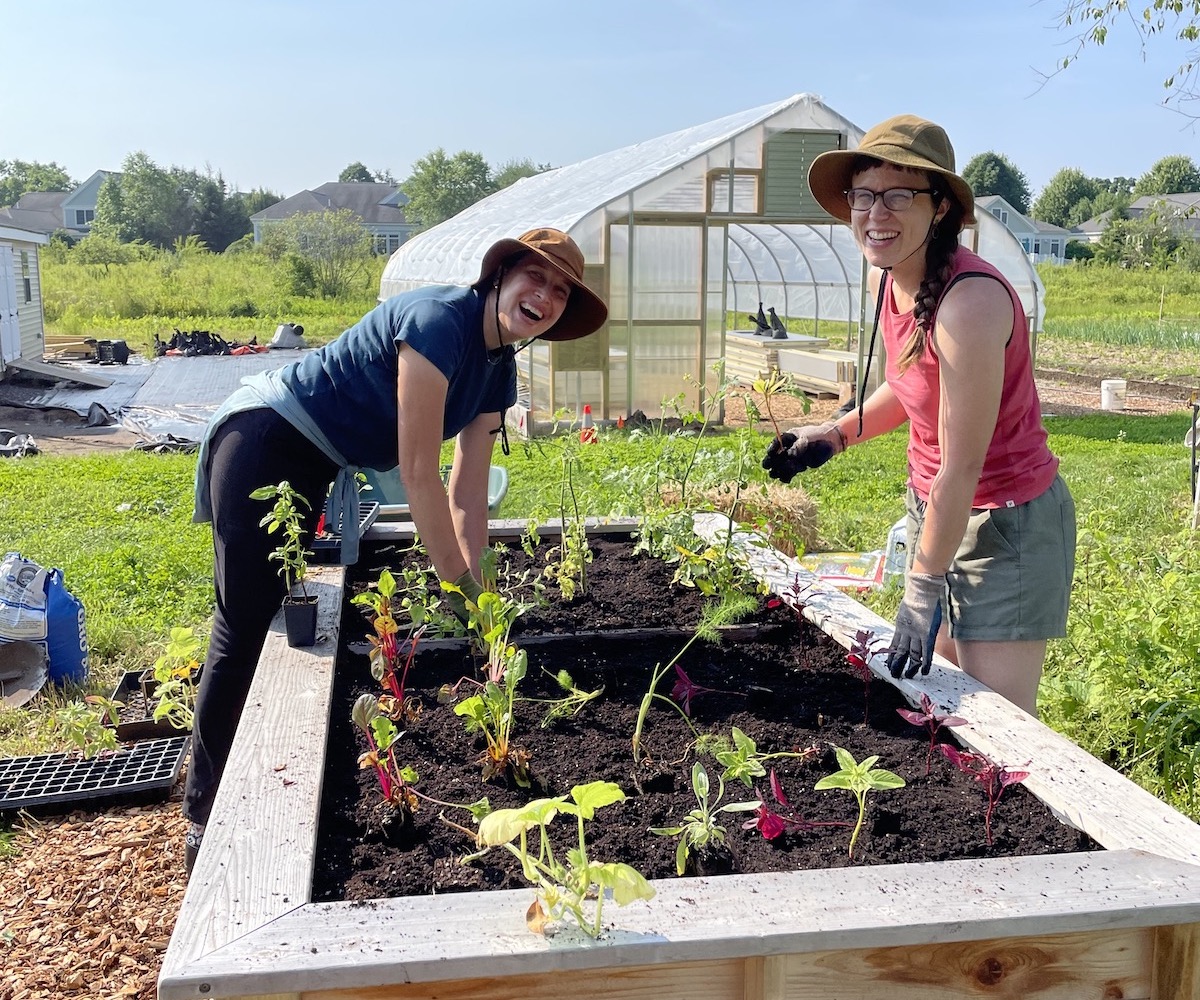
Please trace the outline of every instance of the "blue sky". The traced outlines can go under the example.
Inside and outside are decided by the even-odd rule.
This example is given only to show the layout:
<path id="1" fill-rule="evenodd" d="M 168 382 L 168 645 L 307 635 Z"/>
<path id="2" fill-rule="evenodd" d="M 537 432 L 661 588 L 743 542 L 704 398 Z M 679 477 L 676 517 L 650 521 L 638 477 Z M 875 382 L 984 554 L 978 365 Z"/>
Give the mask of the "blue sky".
<path id="1" fill-rule="evenodd" d="M 1183 57 L 1178 44 L 1159 44 L 1142 53 L 1132 31 L 1120 31 L 1065 72 L 1042 81 L 1075 45 L 1054 22 L 1064 0 L 931 0 L 921 3 L 856 0 L 566 0 L 462 0 L 186 2 L 5 0 L 3 17 L 5 86 L 0 97 L 0 159 L 56 161 L 81 181 L 98 168 L 117 169 L 128 153 L 141 149 L 162 167 L 210 168 L 238 190 L 264 186 L 285 195 L 322 184 L 355 160 L 404 180 L 416 159 L 435 148 L 479 150 L 492 164 L 520 158 L 561 165 L 802 92 L 813 93 L 863 129 L 896 113 L 917 113 L 945 125 L 962 166 L 976 153 L 992 150 L 1008 155 L 1027 176 L 1034 194 L 1063 166 L 1076 166 L 1091 176 L 1139 176 L 1162 156 L 1179 153 L 1200 159 L 1190 120 L 1162 107 L 1162 81 Z"/>

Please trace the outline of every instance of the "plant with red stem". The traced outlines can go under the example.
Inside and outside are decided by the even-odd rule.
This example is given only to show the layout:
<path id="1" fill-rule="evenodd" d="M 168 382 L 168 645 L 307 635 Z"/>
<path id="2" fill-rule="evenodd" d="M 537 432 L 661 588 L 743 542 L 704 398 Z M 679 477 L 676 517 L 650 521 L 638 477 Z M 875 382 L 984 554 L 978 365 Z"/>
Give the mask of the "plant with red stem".
<path id="1" fill-rule="evenodd" d="M 423 625 L 402 642 L 399 638 L 399 626 L 392 611 L 391 600 L 396 591 L 396 582 L 391 573 L 384 568 L 379 578 L 367 591 L 354 597 L 352 603 L 367 606 L 371 612 L 371 622 L 374 634 L 367 636 L 371 646 L 370 666 L 373 677 L 381 684 L 387 694 L 380 704 L 380 710 L 393 719 L 415 720 L 420 710 L 420 705 L 407 702 L 405 695 L 406 677 L 414 658 L 417 645 L 424 630 Z"/>
<path id="2" fill-rule="evenodd" d="M 407 817 L 417 808 L 417 798 L 410 786 L 418 779 L 414 768 L 399 765 L 395 752 L 397 742 L 402 734 L 381 710 L 380 700 L 368 692 L 357 699 L 352 709 L 352 720 L 366 735 L 371 750 L 359 756 L 359 768 L 373 767 L 377 775 L 384 800 Z"/>
<path id="3" fill-rule="evenodd" d="M 753 818 L 743 823 L 743 829 L 757 829 L 766 840 L 775 840 L 790 827 L 802 831 L 809 831 L 826 826 L 850 826 L 850 822 L 840 821 L 811 821 L 804 818 L 795 811 L 787 797 L 774 769 L 770 769 L 769 784 L 773 799 L 783 810 L 779 811 L 772 808 L 758 791 L 759 805 L 754 814 Z"/>
<path id="4" fill-rule="evenodd" d="M 987 796 L 987 805 L 985 813 L 985 832 L 987 845 L 991 845 L 993 841 L 992 837 L 991 822 L 994 811 L 1005 788 L 1011 785 L 1020 783 L 1030 775 L 1028 771 L 1009 769 L 1004 765 L 993 762 L 984 756 L 943 744 L 939 748 L 940 752 L 963 772 L 981 784 Z"/>
<path id="5" fill-rule="evenodd" d="M 674 668 L 677 678 L 669 696 L 680 706 L 684 714 L 690 717 L 692 699 L 703 694 L 724 694 L 744 697 L 745 693 L 741 692 L 705 687 L 694 682 L 679 664 L 675 664 Z"/>
<path id="6" fill-rule="evenodd" d="M 860 629 L 856 631 L 846 657 L 853 673 L 864 683 L 864 724 L 869 723 L 869 704 L 870 686 L 873 676 L 869 663 L 872 656 L 876 655 L 879 643 L 872 631 L 867 629 Z"/>
<path id="7" fill-rule="evenodd" d="M 943 726 L 948 728 L 965 725 L 967 720 L 955 715 L 937 713 L 934 705 L 928 694 L 922 693 L 920 701 L 920 711 L 909 709 L 897 709 L 898 714 L 915 726 L 925 726 L 929 734 L 929 743 L 926 762 L 926 777 L 930 774 L 932 757 L 938 730 Z"/>

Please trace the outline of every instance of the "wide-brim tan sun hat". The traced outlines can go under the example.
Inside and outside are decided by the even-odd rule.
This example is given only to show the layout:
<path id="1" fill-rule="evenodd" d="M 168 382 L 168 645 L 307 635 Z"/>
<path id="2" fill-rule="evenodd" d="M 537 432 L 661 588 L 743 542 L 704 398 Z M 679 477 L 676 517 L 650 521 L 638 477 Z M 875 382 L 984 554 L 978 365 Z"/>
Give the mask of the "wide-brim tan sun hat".
<path id="1" fill-rule="evenodd" d="M 808 176 L 809 187 L 819 204 L 831 215 L 848 224 L 852 216 L 845 193 L 851 186 L 853 164 L 857 156 L 865 155 L 896 166 L 919 169 L 942 178 L 964 213 L 963 225 L 975 224 L 973 192 L 969 184 L 956 173 L 954 150 L 944 129 L 932 122 L 914 115 L 899 115 L 870 128 L 856 149 L 828 151 L 819 155 L 811 165 Z"/>
<path id="2" fill-rule="evenodd" d="M 593 333 L 607 321 L 608 310 L 604 301 L 583 283 L 584 255 L 575 242 L 568 234 L 552 228 L 540 228 L 528 231 L 515 239 L 507 238 L 497 241 L 485 252 L 477 285 L 481 284 L 494 274 L 504 261 L 516 255 L 528 252 L 536 254 L 565 278 L 573 288 L 562 315 L 549 331 L 541 335 L 541 340 L 562 341 L 577 339 Z"/>

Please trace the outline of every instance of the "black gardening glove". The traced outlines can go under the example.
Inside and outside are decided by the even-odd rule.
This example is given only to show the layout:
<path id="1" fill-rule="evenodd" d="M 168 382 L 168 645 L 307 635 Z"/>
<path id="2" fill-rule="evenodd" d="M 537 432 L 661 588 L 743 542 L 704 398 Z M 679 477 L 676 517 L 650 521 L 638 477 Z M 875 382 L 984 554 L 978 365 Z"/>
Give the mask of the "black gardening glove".
<path id="1" fill-rule="evenodd" d="M 919 670 L 923 675 L 929 673 L 936 640 L 942 621 L 942 602 L 945 594 L 946 578 L 942 575 L 909 572 L 906 579 L 904 597 L 897 612 L 892 645 L 888 653 L 887 666 L 893 678 L 913 678 Z"/>
<path id="2" fill-rule="evenodd" d="M 470 612 L 467 606 L 468 601 L 477 606 L 479 599 L 483 592 L 483 588 L 475 579 L 471 571 L 467 570 L 453 581 L 450 586 L 458 589 L 447 589 L 447 585 L 443 583 L 443 593 L 447 604 L 453 613 L 466 626 L 469 620 Z"/>
<path id="3" fill-rule="evenodd" d="M 771 478 L 787 484 L 800 472 L 820 466 L 845 449 L 844 437 L 833 423 L 817 426 L 791 428 L 773 440 L 761 464 Z"/>

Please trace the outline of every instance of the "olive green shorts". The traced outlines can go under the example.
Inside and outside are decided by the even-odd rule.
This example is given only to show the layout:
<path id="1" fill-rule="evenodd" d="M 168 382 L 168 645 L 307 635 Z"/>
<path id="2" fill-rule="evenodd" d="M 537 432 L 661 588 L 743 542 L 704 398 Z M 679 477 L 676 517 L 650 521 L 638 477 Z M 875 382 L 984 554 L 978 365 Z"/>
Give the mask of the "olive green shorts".
<path id="1" fill-rule="evenodd" d="M 1014 507 L 973 509 L 961 544 L 947 573 L 950 634 L 954 639 L 982 641 L 1043 640 L 1066 635 L 1068 602 L 1074 573 L 1076 530 L 1074 501 L 1065 483 L 1059 475 L 1044 493 L 1030 501 Z M 910 488 L 907 503 L 908 568 L 917 554 L 926 506 Z"/>

